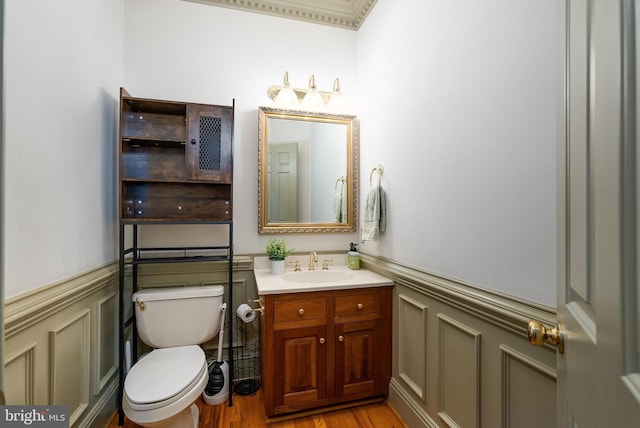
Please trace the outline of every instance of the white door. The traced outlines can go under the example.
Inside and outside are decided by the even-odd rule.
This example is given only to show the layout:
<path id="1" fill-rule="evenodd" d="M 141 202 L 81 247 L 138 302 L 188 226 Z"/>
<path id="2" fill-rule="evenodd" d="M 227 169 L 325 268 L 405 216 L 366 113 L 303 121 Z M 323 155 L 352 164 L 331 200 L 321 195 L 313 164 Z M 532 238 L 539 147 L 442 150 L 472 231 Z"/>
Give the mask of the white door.
<path id="1" fill-rule="evenodd" d="M 599 428 L 640 427 L 640 325 L 638 276 L 640 261 L 638 247 L 640 228 L 638 198 L 640 183 L 638 133 L 640 107 L 636 107 L 640 83 L 637 26 L 640 22 L 636 1 L 628 0 L 562 0 L 560 28 L 566 33 L 564 86 L 562 125 L 566 125 L 560 134 L 560 177 L 561 181 L 559 231 L 562 236 L 559 251 L 558 319 L 564 335 L 564 353 L 558 352 L 558 427 Z"/>
<path id="2" fill-rule="evenodd" d="M 267 219 L 269 223 L 290 223 L 299 221 L 298 216 L 298 185 L 298 168 L 297 164 L 298 152 L 298 143 L 288 143 L 286 144 L 277 144 L 269 145 L 268 162 L 268 190 L 269 198 L 267 206 L 268 215 Z"/>

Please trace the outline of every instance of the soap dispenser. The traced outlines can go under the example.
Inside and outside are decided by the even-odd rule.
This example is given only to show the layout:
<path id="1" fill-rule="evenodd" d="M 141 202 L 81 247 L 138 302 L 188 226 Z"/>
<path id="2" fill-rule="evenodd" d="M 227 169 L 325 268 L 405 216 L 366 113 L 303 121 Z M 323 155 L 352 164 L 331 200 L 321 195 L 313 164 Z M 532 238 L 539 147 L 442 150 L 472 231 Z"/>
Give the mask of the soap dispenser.
<path id="1" fill-rule="evenodd" d="M 350 244 L 350 248 L 348 252 L 348 256 L 347 260 L 349 269 L 356 270 L 360 269 L 360 255 L 358 251 L 357 250 L 357 244 L 356 244 L 352 242 Z"/>

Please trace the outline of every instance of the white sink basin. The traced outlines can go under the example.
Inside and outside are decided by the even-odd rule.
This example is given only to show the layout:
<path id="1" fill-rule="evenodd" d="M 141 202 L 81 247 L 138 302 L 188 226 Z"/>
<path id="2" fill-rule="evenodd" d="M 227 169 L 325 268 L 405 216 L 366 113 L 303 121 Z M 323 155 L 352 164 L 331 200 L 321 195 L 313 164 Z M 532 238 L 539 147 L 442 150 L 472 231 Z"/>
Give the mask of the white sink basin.
<path id="1" fill-rule="evenodd" d="M 347 272 L 324 270 L 317 271 L 313 271 L 293 272 L 285 274 L 282 278 L 286 281 L 304 283 L 324 283 L 344 281 L 348 280 L 352 278 L 352 274 Z"/>

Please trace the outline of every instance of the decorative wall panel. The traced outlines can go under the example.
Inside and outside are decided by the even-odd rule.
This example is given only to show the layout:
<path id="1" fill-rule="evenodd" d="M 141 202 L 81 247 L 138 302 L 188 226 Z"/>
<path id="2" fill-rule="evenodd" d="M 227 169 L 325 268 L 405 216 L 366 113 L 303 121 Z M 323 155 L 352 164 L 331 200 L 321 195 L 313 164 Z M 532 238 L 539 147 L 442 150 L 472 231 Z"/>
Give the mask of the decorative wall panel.
<path id="1" fill-rule="evenodd" d="M 427 401 L 427 351 L 426 347 L 427 341 L 427 306 L 405 295 L 399 294 L 398 317 L 399 321 L 398 332 L 398 370 L 399 376 L 416 395 L 424 401 Z M 416 355 L 423 355 L 423 358 L 415 358 Z"/>
<path id="2" fill-rule="evenodd" d="M 35 377 L 34 368 L 34 354 L 37 343 L 31 341 L 10 355 L 5 360 L 5 377 L 4 379 L 6 404 L 13 405 L 21 404 L 34 405 L 34 381 Z"/>
<path id="3" fill-rule="evenodd" d="M 480 427 L 479 413 L 480 407 L 480 343 L 481 334 L 472 328 L 454 319 L 442 314 L 438 314 L 439 324 L 439 357 L 440 387 L 439 410 L 438 414 L 449 427 Z"/>
<path id="4" fill-rule="evenodd" d="M 50 403 L 54 405 L 69 405 L 69 417 L 70 425 L 74 424 L 88 406 L 89 400 L 90 376 L 90 311 L 86 309 L 49 331 L 50 357 Z"/>
<path id="5" fill-rule="evenodd" d="M 500 345 L 502 356 L 502 367 L 503 427 L 526 428 L 537 428 L 548 425 L 550 421 L 555 422 L 556 418 L 556 374 L 555 370 L 506 345 Z M 544 411 L 532 411 L 531 406 L 534 402 L 537 409 L 544 409 Z"/>
<path id="6" fill-rule="evenodd" d="M 98 395 L 117 371 L 118 348 L 117 347 L 117 323 L 118 311 L 117 293 L 111 293 L 111 294 L 96 302 L 94 312 L 96 317 L 95 324 L 96 331 L 94 335 L 96 349 L 94 353 L 95 359 L 95 366 L 94 395 Z"/>

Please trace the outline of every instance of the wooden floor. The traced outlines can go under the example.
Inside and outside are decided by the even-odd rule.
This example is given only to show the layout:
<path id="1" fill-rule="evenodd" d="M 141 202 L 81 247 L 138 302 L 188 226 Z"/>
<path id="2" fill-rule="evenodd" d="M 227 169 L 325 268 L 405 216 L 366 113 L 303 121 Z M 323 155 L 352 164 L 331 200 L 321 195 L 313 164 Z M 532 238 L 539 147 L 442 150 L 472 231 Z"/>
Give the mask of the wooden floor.
<path id="1" fill-rule="evenodd" d="M 205 404 L 200 398 L 196 403 L 200 409 L 200 427 L 233 428 L 362 428 L 406 428 L 393 409 L 385 402 L 338 410 L 331 412 L 302 417 L 285 421 L 274 422 L 267 425 L 262 400 L 261 389 L 253 396 L 233 395 L 233 406 L 229 407 L 225 404 L 213 406 Z M 118 423 L 117 413 L 106 428 L 118 428 Z M 139 426 L 127 420 L 123 428 L 136 428 Z"/>

